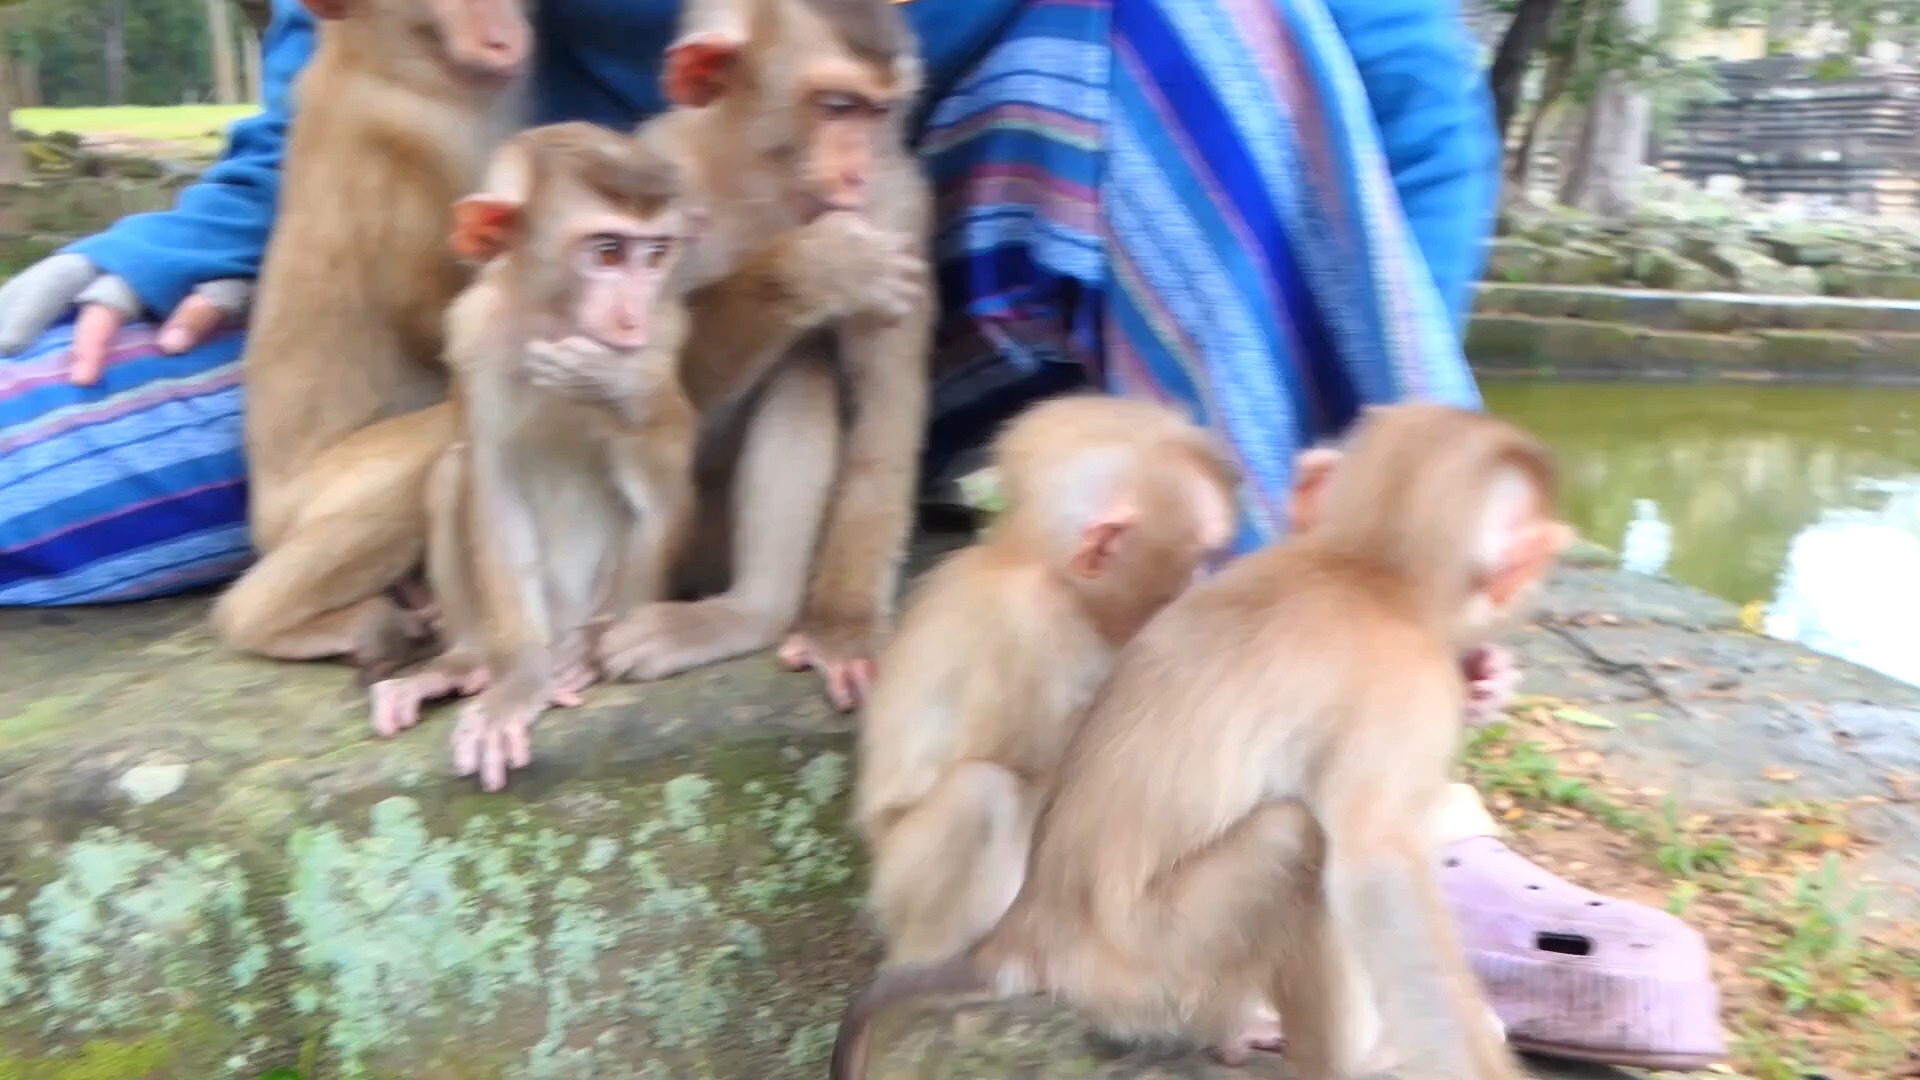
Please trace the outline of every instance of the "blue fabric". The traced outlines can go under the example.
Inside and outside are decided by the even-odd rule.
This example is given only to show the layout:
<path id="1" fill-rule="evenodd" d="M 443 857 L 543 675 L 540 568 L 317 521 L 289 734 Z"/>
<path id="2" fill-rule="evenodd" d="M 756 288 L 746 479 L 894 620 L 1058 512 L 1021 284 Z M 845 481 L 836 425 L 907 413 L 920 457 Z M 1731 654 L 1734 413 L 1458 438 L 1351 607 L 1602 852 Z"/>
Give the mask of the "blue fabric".
<path id="1" fill-rule="evenodd" d="M 1363 0 L 1032 0 L 976 70 L 935 109 L 923 145 L 944 206 L 958 208 L 939 233 L 940 280 L 958 309 L 948 317 L 927 466 L 936 472 L 988 422 L 1064 385 L 1091 381 L 1113 392 L 1171 401 L 1227 439 L 1245 472 L 1243 552 L 1283 531 L 1294 456 L 1309 443 L 1344 432 L 1362 405 L 1415 398 L 1479 405 L 1458 336 L 1493 209 L 1497 170 L 1485 92 L 1455 8 L 1393 0 L 1391 17 L 1354 17 L 1344 27 L 1363 40 L 1350 50 L 1330 8 L 1357 10 Z M 1390 171 L 1393 150 L 1427 227 L 1423 235 L 1405 216 Z"/>

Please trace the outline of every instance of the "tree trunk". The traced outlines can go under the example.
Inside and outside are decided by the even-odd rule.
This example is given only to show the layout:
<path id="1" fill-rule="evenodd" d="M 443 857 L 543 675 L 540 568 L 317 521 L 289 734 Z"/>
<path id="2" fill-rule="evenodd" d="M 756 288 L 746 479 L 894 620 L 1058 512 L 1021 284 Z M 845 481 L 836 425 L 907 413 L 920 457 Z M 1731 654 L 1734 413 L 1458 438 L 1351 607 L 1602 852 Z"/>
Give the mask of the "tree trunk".
<path id="1" fill-rule="evenodd" d="M 1524 126 L 1522 135 L 1508 168 L 1509 186 L 1524 191 L 1540 135 L 1552 129 L 1550 122 L 1553 111 L 1570 83 L 1573 69 L 1572 55 L 1568 53 L 1556 53 L 1550 57 L 1542 82 L 1540 94 Z"/>
<path id="2" fill-rule="evenodd" d="M 1587 111 L 1575 155 L 1578 168 L 1568 169 L 1560 200 L 1566 205 L 1606 217 L 1619 217 L 1630 211 L 1634 204 L 1640 170 L 1645 161 L 1652 119 L 1651 98 L 1633 82 L 1638 73 L 1614 71 L 1603 75 Z M 1659 0 L 1622 0 L 1618 8 L 1622 32 L 1638 36 L 1655 29 L 1659 16 Z"/>
<path id="3" fill-rule="evenodd" d="M 14 127 L 12 114 L 15 82 L 4 45 L 4 38 L 0 35 L 0 183 L 12 184 L 25 182 L 28 178 L 28 167 Z"/>
<path id="4" fill-rule="evenodd" d="M 247 26 L 248 24 L 256 35 L 264 33 L 271 19 L 271 0 L 234 0 Z"/>
<path id="5" fill-rule="evenodd" d="M 17 108 L 37 108 L 43 103 L 39 64 L 31 60 L 15 61 L 15 71 L 17 76 L 15 104 Z"/>
<path id="6" fill-rule="evenodd" d="M 241 93 L 236 70 L 234 41 L 231 14 L 227 0 L 206 0 L 205 5 L 208 34 L 208 44 L 211 55 L 216 101 L 224 106 L 240 103 Z"/>
<path id="7" fill-rule="evenodd" d="M 128 72 L 125 33 L 125 0 L 104 0 L 101 7 L 101 20 L 103 39 L 103 61 L 105 69 L 105 90 L 108 105 L 122 105 L 127 102 Z"/>
<path id="8" fill-rule="evenodd" d="M 242 29 L 242 56 L 246 98 L 247 103 L 261 104 L 263 98 L 261 44 L 259 33 L 249 24 Z"/>
<path id="9" fill-rule="evenodd" d="M 1800 30 L 1801 16 L 1795 5 L 1784 2 L 1776 2 L 1768 9 L 1765 33 L 1765 51 L 1768 56 L 1778 55 L 1790 50 L 1793 40 Z"/>
<path id="10" fill-rule="evenodd" d="M 1514 15 L 1501 39 L 1489 70 L 1489 79 L 1494 100 L 1497 128 L 1504 146 L 1507 133 L 1521 101 L 1525 78 L 1535 54 L 1547 41 L 1561 0 L 1519 0 Z"/>

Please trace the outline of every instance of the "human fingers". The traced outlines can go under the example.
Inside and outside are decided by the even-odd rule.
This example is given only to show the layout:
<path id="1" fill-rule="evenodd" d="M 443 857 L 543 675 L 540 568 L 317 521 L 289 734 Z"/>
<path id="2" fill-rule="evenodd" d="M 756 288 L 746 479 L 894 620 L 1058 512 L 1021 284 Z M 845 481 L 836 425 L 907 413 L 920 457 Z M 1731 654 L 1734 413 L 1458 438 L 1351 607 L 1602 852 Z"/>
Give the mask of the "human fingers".
<path id="1" fill-rule="evenodd" d="M 161 352 L 169 354 L 184 353 L 200 343 L 224 321 L 224 314 L 206 297 L 196 294 L 186 297 L 162 326 L 157 334 L 157 346 Z"/>
<path id="2" fill-rule="evenodd" d="M 82 307 L 75 323 L 70 351 L 68 376 L 71 383 L 78 386 L 92 386 L 99 382 L 111 343 L 124 321 L 123 316 L 111 307 L 103 304 L 89 304 Z"/>

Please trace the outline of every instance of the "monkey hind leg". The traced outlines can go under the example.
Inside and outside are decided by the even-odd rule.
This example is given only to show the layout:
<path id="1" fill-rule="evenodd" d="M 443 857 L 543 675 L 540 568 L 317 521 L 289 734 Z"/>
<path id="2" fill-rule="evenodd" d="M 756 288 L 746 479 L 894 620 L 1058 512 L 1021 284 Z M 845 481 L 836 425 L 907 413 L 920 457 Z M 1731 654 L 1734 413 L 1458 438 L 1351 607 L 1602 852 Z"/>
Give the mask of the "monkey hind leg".
<path id="1" fill-rule="evenodd" d="M 392 418 L 356 433 L 319 456 L 305 472 L 283 488 L 283 497 L 301 508 L 260 560 L 215 602 L 212 617 L 216 635 L 232 649 L 283 659 L 355 658 L 371 678 L 386 673 L 425 654 L 433 639 L 426 618 L 395 603 L 386 593 L 420 565 L 426 548 L 426 491 L 429 472 L 451 438 L 451 410 L 441 407 Z"/>
<path id="2" fill-rule="evenodd" d="M 1269 997 L 1276 951 L 1298 909 L 1297 889 L 1317 880 L 1321 852 L 1318 833 L 1305 809 L 1293 802 L 1267 802 L 1151 887 L 1125 919 L 1103 919 L 1103 944 L 1111 949 L 1105 962 L 1065 965 L 1059 970 L 1074 983 L 1060 988 L 1109 1036 L 1128 1041 L 1180 1038 L 1205 1047 L 1224 1060 L 1244 1059 L 1250 1050 L 1276 1047 L 1279 1033 L 1273 1016 L 1261 1014 Z M 1284 1003 L 1277 1003 L 1290 1040 L 1296 1026 Z M 1114 971 L 1115 958 L 1132 958 L 1131 973 Z"/>
<path id="3" fill-rule="evenodd" d="M 887 965 L 930 963 L 946 959 L 985 935 L 1009 909 L 1023 882 L 1037 808 L 1035 795 L 1021 777 L 993 763 L 976 761 L 957 764 L 927 796 L 893 823 L 875 849 L 869 903 L 887 938 Z"/>
<path id="4" fill-rule="evenodd" d="M 824 509 L 838 463 L 838 391 L 829 360 L 803 352 L 778 368 L 749 419 L 728 487 L 733 510 L 726 531 L 731 543 L 731 579 L 725 592 L 698 600 L 648 604 L 612 625 L 603 636 L 598 652 L 608 676 L 643 682 L 771 648 L 791 626 L 801 606 Z"/>

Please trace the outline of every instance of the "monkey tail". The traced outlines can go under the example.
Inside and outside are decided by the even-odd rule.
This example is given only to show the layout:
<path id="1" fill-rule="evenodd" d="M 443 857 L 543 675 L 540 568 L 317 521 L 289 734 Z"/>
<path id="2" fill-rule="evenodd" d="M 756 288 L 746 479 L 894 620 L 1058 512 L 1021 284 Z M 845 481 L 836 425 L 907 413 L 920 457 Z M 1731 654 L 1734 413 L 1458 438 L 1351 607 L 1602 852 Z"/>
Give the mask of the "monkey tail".
<path id="1" fill-rule="evenodd" d="M 978 944 L 946 960 L 935 963 L 908 966 L 881 973 L 851 1000 L 842 1016 L 831 1058 L 829 1080 L 864 1080 L 873 1022 L 880 1012 L 898 1002 L 926 996 L 965 993 L 992 989 L 993 982 L 983 965 Z"/>

